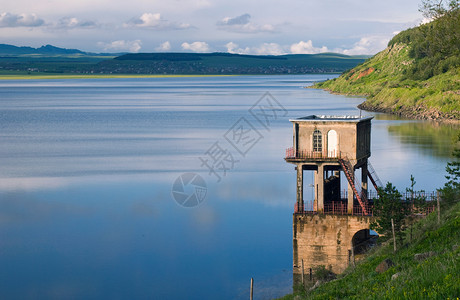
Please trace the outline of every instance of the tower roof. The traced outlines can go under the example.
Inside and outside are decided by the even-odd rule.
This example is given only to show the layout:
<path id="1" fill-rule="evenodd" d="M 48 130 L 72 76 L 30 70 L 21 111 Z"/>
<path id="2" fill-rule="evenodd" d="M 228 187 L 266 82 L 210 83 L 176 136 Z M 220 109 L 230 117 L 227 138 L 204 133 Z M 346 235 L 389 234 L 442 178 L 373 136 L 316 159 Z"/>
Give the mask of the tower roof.
<path id="1" fill-rule="evenodd" d="M 290 119 L 289 121 L 294 122 L 326 122 L 330 121 L 335 122 L 352 122 L 356 123 L 364 121 L 373 119 L 373 116 L 352 116 L 346 115 L 342 116 L 328 115 L 311 115 L 307 116 L 294 119 Z"/>

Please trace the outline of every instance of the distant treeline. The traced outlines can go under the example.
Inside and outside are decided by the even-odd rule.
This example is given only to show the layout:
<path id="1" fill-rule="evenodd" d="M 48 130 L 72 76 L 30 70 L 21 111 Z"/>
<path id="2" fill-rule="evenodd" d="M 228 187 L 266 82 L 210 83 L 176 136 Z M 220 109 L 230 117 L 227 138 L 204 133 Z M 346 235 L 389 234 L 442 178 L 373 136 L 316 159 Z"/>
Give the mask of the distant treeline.
<path id="1" fill-rule="evenodd" d="M 318 73 L 340 73 L 350 69 L 365 61 L 366 56 L 349 56 L 335 53 L 288 55 L 273 56 L 269 55 L 244 55 L 228 53 L 147 53 L 125 54 L 100 54 L 88 53 L 73 49 L 64 49 L 48 45 L 39 48 L 21 47 L 0 44 L 0 74 L 10 72 L 45 73 L 72 74 L 198 74 L 291 74 Z"/>
<path id="2" fill-rule="evenodd" d="M 139 61 L 137 60 L 146 61 L 156 60 L 171 61 L 187 61 L 202 60 L 209 57 L 224 57 L 245 58 L 262 59 L 266 59 L 287 60 L 287 56 L 273 56 L 265 55 L 267 56 L 247 55 L 242 55 L 238 54 L 215 52 L 217 53 L 146 53 L 126 54 L 115 58 L 115 60 L 128 60 Z"/>

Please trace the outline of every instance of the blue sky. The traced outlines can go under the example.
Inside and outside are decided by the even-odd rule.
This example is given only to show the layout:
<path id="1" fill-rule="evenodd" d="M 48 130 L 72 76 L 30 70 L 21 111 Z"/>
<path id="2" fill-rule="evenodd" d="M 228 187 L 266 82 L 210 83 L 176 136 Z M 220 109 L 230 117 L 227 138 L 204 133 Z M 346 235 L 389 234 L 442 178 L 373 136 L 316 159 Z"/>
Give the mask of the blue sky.
<path id="1" fill-rule="evenodd" d="M 226 52 L 252 54 L 273 54 L 336 52 L 353 55 L 358 54 L 374 54 L 384 49 L 390 38 L 400 31 L 417 25 L 423 20 L 418 8 L 421 0 L 282 0 L 251 1 L 247 0 L 132 0 L 128 1 L 108 0 L 1 0 L 0 11 L 0 43 L 37 47 L 46 44 L 95 52 L 154 52 L 158 51 L 185 52 Z"/>

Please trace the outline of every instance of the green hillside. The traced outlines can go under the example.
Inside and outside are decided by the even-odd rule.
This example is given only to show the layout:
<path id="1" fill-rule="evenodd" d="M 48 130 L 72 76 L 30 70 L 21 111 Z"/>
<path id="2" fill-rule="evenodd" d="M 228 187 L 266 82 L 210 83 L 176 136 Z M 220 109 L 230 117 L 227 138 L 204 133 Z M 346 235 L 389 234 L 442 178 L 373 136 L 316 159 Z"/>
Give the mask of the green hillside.
<path id="1" fill-rule="evenodd" d="M 362 64 L 345 73 L 336 79 L 316 84 L 315 87 L 342 94 L 366 96 L 367 100 L 359 107 L 367 110 L 387 112 L 416 118 L 444 120 L 460 120 L 460 10 L 457 9 L 430 23 L 401 32 L 390 41 L 387 48 Z"/>

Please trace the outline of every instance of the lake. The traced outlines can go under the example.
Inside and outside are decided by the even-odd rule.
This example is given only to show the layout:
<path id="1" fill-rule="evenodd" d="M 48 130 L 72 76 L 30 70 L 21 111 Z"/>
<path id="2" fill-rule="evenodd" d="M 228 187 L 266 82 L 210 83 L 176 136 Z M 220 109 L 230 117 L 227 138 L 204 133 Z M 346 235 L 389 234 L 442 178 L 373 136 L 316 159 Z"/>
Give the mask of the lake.
<path id="1" fill-rule="evenodd" d="M 363 98 L 332 95 L 324 91 L 303 88 L 335 75 L 292 75 L 286 76 L 246 76 L 113 79 L 31 80 L 0 81 L 0 294 L 3 299 L 67 298 L 88 299 L 213 299 L 248 299 L 250 278 L 254 278 L 254 295 L 256 299 L 267 299 L 284 295 L 292 291 L 292 216 L 295 200 L 296 173 L 293 166 L 284 161 L 285 149 L 292 146 L 292 125 L 288 119 L 314 114 L 329 115 L 372 115 L 372 163 L 382 181 L 389 181 L 402 190 L 409 186 L 411 173 L 416 177 L 416 189 L 434 190 L 444 184 L 445 166 L 450 157 L 452 139 L 459 130 L 458 126 L 402 119 L 387 115 L 362 111 L 356 108 Z M 305 198 L 311 200 L 313 175 L 305 174 Z M 183 198 L 193 192 L 190 187 L 200 187 L 198 199 Z M 267 115 L 259 114 L 265 107 Z M 219 164 L 211 164 L 219 157 Z"/>

